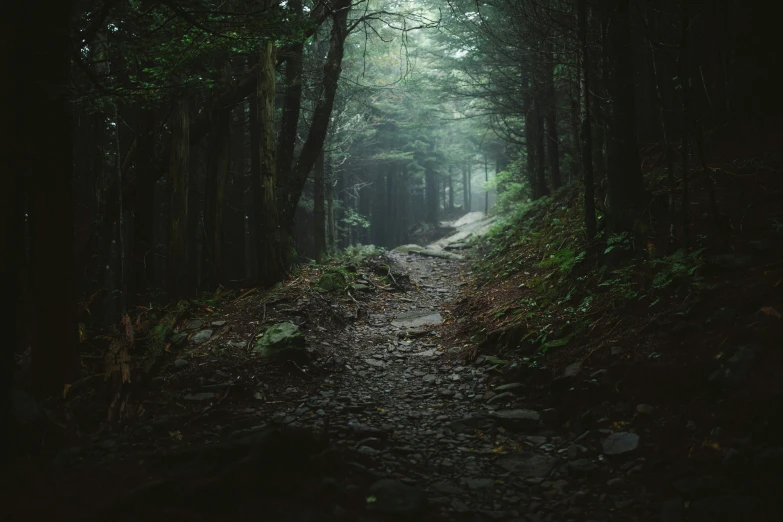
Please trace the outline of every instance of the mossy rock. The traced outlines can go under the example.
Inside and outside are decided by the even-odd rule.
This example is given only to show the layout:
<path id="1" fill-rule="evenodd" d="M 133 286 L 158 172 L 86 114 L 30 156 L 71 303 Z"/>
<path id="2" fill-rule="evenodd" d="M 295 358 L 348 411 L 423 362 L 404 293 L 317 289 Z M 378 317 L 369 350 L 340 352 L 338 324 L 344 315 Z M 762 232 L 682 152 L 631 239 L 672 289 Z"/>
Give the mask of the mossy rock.
<path id="1" fill-rule="evenodd" d="M 401 245 L 393 249 L 393 252 L 402 253 L 421 252 L 419 251 L 425 250 L 424 247 L 414 244 L 409 244 L 405 245 Z"/>
<path id="2" fill-rule="evenodd" d="M 307 358 L 306 345 L 306 340 L 300 328 L 291 322 L 282 322 L 267 328 L 257 336 L 253 351 L 265 357 L 290 359 L 295 360 L 303 360 Z"/>
<path id="3" fill-rule="evenodd" d="M 328 292 L 339 291 L 345 288 L 346 284 L 346 279 L 344 275 L 337 271 L 331 271 L 322 275 L 317 282 L 317 286 Z"/>

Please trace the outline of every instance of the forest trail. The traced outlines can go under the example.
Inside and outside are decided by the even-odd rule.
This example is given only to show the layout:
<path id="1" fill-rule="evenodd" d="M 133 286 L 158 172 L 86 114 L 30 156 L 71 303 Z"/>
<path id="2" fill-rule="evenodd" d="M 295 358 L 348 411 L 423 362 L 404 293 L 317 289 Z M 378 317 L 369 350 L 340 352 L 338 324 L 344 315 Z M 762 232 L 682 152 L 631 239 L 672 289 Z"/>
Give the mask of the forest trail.
<path id="1" fill-rule="evenodd" d="M 471 358 L 473 341 L 457 342 L 456 329 L 473 323 L 472 317 L 458 316 L 454 303 L 472 285 L 470 235 L 484 234 L 492 222 L 476 212 L 452 224 L 453 234 L 423 247 L 407 246 L 382 257 L 395 273 L 409 276 L 408 292 L 382 286 L 381 280 L 358 266 L 356 280 L 365 282 L 362 290 L 325 294 L 311 289 L 322 266 L 293 278 L 277 292 L 258 292 L 242 296 L 205 316 L 187 320 L 181 330 L 191 343 L 171 357 L 142 396 L 145 414 L 117 430 L 99 430 L 59 453 L 52 477 L 38 478 L 29 496 L 18 494 L 16 506 L 28 515 L 13 520 L 41 520 L 54 510 L 62 520 L 259 520 L 276 522 L 501 521 L 519 522 L 660 520 L 671 522 L 686 520 L 763 520 L 763 506 L 737 494 L 705 497 L 685 505 L 683 497 L 708 487 L 702 472 L 687 462 L 678 480 L 656 478 L 661 449 L 693 444 L 687 433 L 672 439 L 655 433 L 652 406 L 631 404 L 631 416 L 595 407 L 595 398 L 580 391 L 577 404 L 565 404 L 556 390 L 568 390 L 580 370 L 579 362 L 569 365 L 561 376 L 548 375 L 543 386 L 529 380 L 513 381 L 514 367 L 487 355 Z M 311 356 L 307 363 L 273 362 L 247 353 L 259 325 L 288 318 L 302 326 Z M 564 424 L 567 408 L 582 410 L 578 421 Z M 589 378 L 599 381 L 606 370 L 597 370 Z M 53 504 L 31 502 L 31 498 L 50 498 Z M 193 342 L 209 330 L 206 342 Z"/>

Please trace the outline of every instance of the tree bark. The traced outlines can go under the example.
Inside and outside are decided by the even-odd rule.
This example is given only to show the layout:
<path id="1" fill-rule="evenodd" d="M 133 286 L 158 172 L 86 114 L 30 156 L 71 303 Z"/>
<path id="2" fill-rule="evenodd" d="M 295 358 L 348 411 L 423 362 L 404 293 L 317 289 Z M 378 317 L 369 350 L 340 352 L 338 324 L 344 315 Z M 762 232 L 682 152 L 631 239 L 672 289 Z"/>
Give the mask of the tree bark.
<path id="1" fill-rule="evenodd" d="M 588 242 L 596 236 L 597 228 L 595 213 L 594 183 L 593 178 L 591 116 L 590 112 L 589 83 L 590 67 L 587 34 L 587 11 L 586 0 L 579 0 L 578 9 L 578 29 L 580 44 L 582 72 L 581 76 L 582 82 L 580 90 L 582 94 L 581 104 L 581 121 L 582 163 L 584 186 L 584 212 L 585 226 Z"/>
<path id="2" fill-rule="evenodd" d="M 548 44 L 547 53 L 548 62 L 546 66 L 547 98 L 546 121 L 547 150 L 549 163 L 551 187 L 554 192 L 561 186 L 561 179 L 559 157 L 559 142 L 557 124 L 557 98 L 554 81 L 554 67 L 555 63 L 553 45 L 550 40 Z"/>
<path id="3" fill-rule="evenodd" d="M 212 185 L 207 195 L 209 203 L 208 210 L 208 218 L 211 226 L 208 230 L 212 237 L 212 256 L 214 279 L 218 285 L 226 285 L 224 262 L 224 220 L 226 188 L 230 174 L 231 158 L 231 109 L 227 109 L 219 115 L 215 130 L 214 173 L 212 179 Z"/>
<path id="4" fill-rule="evenodd" d="M 303 42 L 297 42 L 292 45 L 285 66 L 283 104 L 277 152 L 277 176 L 281 183 L 285 183 L 289 178 L 294 158 L 294 151 L 297 139 L 297 131 L 300 113 L 302 93 L 303 47 Z M 291 0 L 288 2 L 291 10 L 297 17 L 302 15 L 302 0 Z"/>
<path id="5" fill-rule="evenodd" d="M 260 189 L 254 202 L 254 211 L 256 215 L 256 235 L 258 274 L 259 282 L 265 286 L 270 286 L 282 280 L 284 276 L 287 264 L 284 258 L 288 253 L 283 252 L 276 194 L 277 184 L 275 153 L 276 142 L 275 113 L 275 71 L 274 46 L 269 42 L 262 45 L 257 68 L 257 122 L 259 139 L 257 149 L 252 152 L 257 155 L 260 172 Z M 293 210 L 290 217 L 293 226 Z"/>
<path id="6" fill-rule="evenodd" d="M 351 0 L 336 0 L 333 6 L 333 22 L 330 39 L 330 45 L 323 71 L 322 94 L 317 101 L 308 135 L 290 179 L 285 185 L 282 212 L 282 231 L 288 235 L 292 229 L 295 211 L 307 178 L 318 156 L 321 152 L 326 136 L 341 72 L 345 38 L 347 37 L 347 19 L 351 4 Z M 274 69 L 272 69 L 271 79 L 274 80 Z"/>
<path id="7" fill-rule="evenodd" d="M 135 285 L 135 295 L 145 294 L 150 285 L 152 260 L 150 255 L 154 246 L 153 232 L 155 211 L 154 204 L 155 183 L 157 172 L 153 164 L 154 152 L 154 128 L 157 118 L 155 111 L 148 109 L 141 109 L 137 131 L 137 152 L 135 164 L 136 188 L 132 205 L 134 217 L 133 234 L 134 241 L 133 250 Z"/>
<path id="8" fill-rule="evenodd" d="M 23 154 L 19 166 L 24 169 L 29 206 L 31 287 L 35 304 L 34 319 L 35 332 L 32 349 L 33 390 L 38 397 L 61 396 L 64 385 L 75 381 L 79 375 L 79 359 L 72 282 L 74 274 L 73 249 L 73 216 L 72 183 L 73 176 L 72 109 L 65 93 L 70 84 L 71 44 L 70 37 L 71 1 L 62 1 L 49 6 L 45 17 L 38 16 L 36 5 L 20 7 L 25 14 L 15 20 L 22 24 L 19 35 L 36 35 L 18 48 L 17 64 L 45 64 L 45 66 L 25 67 L 24 73 L 17 76 L 19 96 L 13 100 L 25 111 L 19 121 L 20 147 L 14 154 Z M 4 343 L 4 350 L 14 350 L 14 343 Z M 9 251 L 4 256 L 13 257 L 16 251 Z M 13 187 L 4 187 L 13 193 Z M 11 205 L 12 212 L 19 207 Z"/>
<path id="9" fill-rule="evenodd" d="M 617 233 L 632 232 L 636 221 L 643 208 L 644 188 L 641 170 L 636 128 L 634 71 L 630 32 L 629 9 L 629 0 L 617 0 L 615 9 L 609 13 L 608 36 L 612 61 L 610 69 L 611 75 L 607 80 L 610 113 L 607 118 L 607 143 L 608 155 L 607 160 L 608 198 L 609 202 L 607 219 L 610 230 Z"/>
<path id="10" fill-rule="evenodd" d="M 188 195 L 190 146 L 189 133 L 189 105 L 186 98 L 182 97 L 175 102 L 174 115 L 172 125 L 172 145 L 169 168 L 170 212 L 169 239 L 167 262 L 167 283 L 169 296 L 174 300 L 187 295 L 189 291 L 188 264 Z"/>
<path id="11" fill-rule="evenodd" d="M 314 168 L 313 187 L 314 206 L 313 217 L 314 258 L 319 264 L 322 260 L 326 247 L 325 231 L 326 223 L 325 203 L 324 170 L 324 153 L 322 152 L 318 157 Z"/>
<path id="12" fill-rule="evenodd" d="M 428 222 L 436 226 L 438 222 L 438 190 L 437 175 L 434 169 L 430 164 L 425 167 L 425 185 L 426 207 L 426 218 Z"/>

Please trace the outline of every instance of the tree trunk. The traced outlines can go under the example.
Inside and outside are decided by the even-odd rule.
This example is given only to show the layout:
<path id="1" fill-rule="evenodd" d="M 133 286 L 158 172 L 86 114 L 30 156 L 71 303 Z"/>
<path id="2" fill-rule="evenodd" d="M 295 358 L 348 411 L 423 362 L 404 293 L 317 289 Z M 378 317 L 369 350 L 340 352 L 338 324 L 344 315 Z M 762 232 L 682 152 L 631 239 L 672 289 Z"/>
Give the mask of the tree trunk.
<path id="1" fill-rule="evenodd" d="M 463 201 L 463 211 L 467 213 L 470 211 L 470 205 L 469 198 L 470 194 L 468 172 L 467 165 L 467 161 L 464 161 L 462 167 L 462 171 Z"/>
<path id="2" fill-rule="evenodd" d="M 219 114 L 215 129 L 214 154 L 212 182 L 207 194 L 208 202 L 208 218 L 210 226 L 206 228 L 211 236 L 211 245 L 214 280 L 219 285 L 226 286 L 224 263 L 224 220 L 226 187 L 229 179 L 231 162 L 231 111 L 227 109 Z"/>
<path id="3" fill-rule="evenodd" d="M 690 219 L 689 182 L 688 178 L 689 164 L 690 106 L 690 75 L 688 55 L 688 37 L 690 21 L 688 11 L 688 1 L 681 1 L 681 40 L 679 48 L 678 68 L 679 74 L 679 81 L 682 88 L 682 167 L 681 198 L 683 239 L 686 250 L 690 245 Z"/>
<path id="4" fill-rule="evenodd" d="M 25 172 L 29 201 L 31 287 L 35 304 L 34 320 L 35 330 L 32 352 L 33 389 L 38 397 L 61 396 L 64 385 L 75 381 L 79 375 L 79 360 L 72 288 L 73 272 L 73 212 L 72 189 L 73 167 L 72 130 L 72 108 L 65 94 L 70 82 L 71 46 L 69 22 L 72 18 L 72 1 L 63 1 L 51 5 L 43 18 L 33 11 L 41 6 L 32 5 L 19 8 L 26 13 L 15 21 L 29 26 L 20 29 L 19 35 L 36 35 L 17 49 L 17 64 L 45 64 L 45 67 L 25 67 L 24 73 L 16 76 L 19 92 L 14 101 L 24 112 L 16 122 L 19 135 L 19 149 L 12 154 L 23 154 L 18 164 Z M 2 242 L 5 247 L 11 246 L 16 236 L 12 233 L 11 237 Z M 15 346 L 7 341 L 2 349 L 13 350 Z M 5 258 L 14 257 L 15 250 L 4 253 Z M 3 190 L 14 194 L 13 186 L 5 186 Z M 10 205 L 12 213 L 18 209 L 17 205 Z"/>
<path id="5" fill-rule="evenodd" d="M 542 95 L 536 96 L 534 113 L 535 125 L 534 139 L 535 147 L 535 174 L 536 186 L 535 193 L 537 198 L 549 195 L 549 189 L 546 177 L 546 166 L 545 143 L 546 136 L 545 129 L 545 110 L 542 103 Z"/>
<path id="6" fill-rule="evenodd" d="M 585 190 L 584 197 L 585 226 L 588 242 L 596 236 L 597 230 L 595 211 L 592 153 L 592 142 L 589 81 L 590 73 L 587 34 L 587 13 L 586 0 L 579 0 L 578 9 L 578 30 L 581 50 L 582 82 L 580 90 L 582 94 L 581 107 L 581 119 L 582 165 Z"/>
<path id="7" fill-rule="evenodd" d="M 189 264 L 188 253 L 188 195 L 190 145 L 189 134 L 189 105 L 187 99 L 183 96 L 176 100 L 172 125 L 172 143 L 169 170 L 170 210 L 170 219 L 167 264 L 168 293 L 173 300 L 188 295 L 189 274 L 187 269 Z"/>
<path id="8" fill-rule="evenodd" d="M 438 220 L 438 190 L 437 175 L 432 166 L 428 165 L 425 168 L 425 184 L 426 206 L 426 216 L 427 222 L 437 226 Z"/>
<path id="9" fill-rule="evenodd" d="M 259 138 L 257 149 L 252 152 L 257 155 L 260 171 L 260 193 L 256 194 L 254 205 L 257 227 L 256 236 L 258 271 L 259 282 L 265 286 L 270 286 L 282 280 L 286 269 L 284 258 L 285 254 L 282 250 L 276 193 L 277 182 L 275 154 L 276 143 L 275 114 L 275 65 L 274 46 L 270 41 L 262 45 L 257 68 L 257 122 Z M 290 218 L 293 220 L 293 211 Z"/>
<path id="10" fill-rule="evenodd" d="M 34 107 L 40 100 L 25 98 L 31 94 L 26 92 L 27 66 L 29 61 L 23 60 L 26 47 L 25 37 L 29 35 L 23 27 L 17 27 L 19 8 L 25 4 L 5 2 L 0 9 L 0 28 L 8 42 L 0 50 L 6 75 L 18 80 L 9 84 L 8 99 L 17 100 L 17 103 L 4 103 L 0 109 L 0 125 L 5 129 L 0 145 L 1 169 L 4 173 L 0 195 L 0 241 L 4 254 L 0 258 L 0 291 L 6 303 L 6 312 L 0 315 L 0 328 L 5 334 L 4 342 L 0 349 L 0 469 L 10 469 L 9 440 L 12 411 L 12 389 L 15 366 L 15 351 L 19 344 L 22 318 L 21 307 L 21 277 L 24 264 L 24 185 L 23 174 L 25 167 L 21 152 L 38 145 L 19 133 L 25 121 L 25 112 L 28 107 Z"/>
<path id="11" fill-rule="evenodd" d="M 561 186 L 561 180 L 559 158 L 559 142 L 557 124 L 557 99 L 554 81 L 554 70 L 555 62 L 553 46 L 549 39 L 547 54 L 546 74 L 547 92 L 546 126 L 547 146 L 550 174 L 550 178 L 552 190 L 555 191 Z"/>
<path id="12" fill-rule="evenodd" d="M 327 253 L 332 253 L 335 251 L 336 243 L 335 209 L 334 204 L 334 184 L 334 169 L 331 154 L 327 154 L 325 161 L 325 182 L 327 213 Z"/>
<path id="13" fill-rule="evenodd" d="M 225 263 L 226 281 L 233 287 L 237 287 L 244 281 L 245 237 L 245 215 L 244 194 L 247 187 L 246 164 L 247 153 L 245 145 L 247 133 L 246 129 L 247 123 L 245 118 L 244 103 L 233 109 L 230 143 L 231 147 L 230 158 L 231 167 L 228 192 L 228 201 L 226 207 L 225 246 L 226 250 Z"/>
<path id="14" fill-rule="evenodd" d="M 607 163 L 608 197 L 609 203 L 607 221 L 611 231 L 618 233 L 633 231 L 635 223 L 643 208 L 644 188 L 641 171 L 636 128 L 633 57 L 630 34 L 629 9 L 629 0 L 619 0 L 616 4 L 616 9 L 609 14 L 608 34 L 612 61 L 610 69 L 611 75 L 607 80 L 610 112 L 607 118 L 607 146 L 608 152 Z"/>
<path id="15" fill-rule="evenodd" d="M 454 196 L 453 173 L 453 166 L 450 165 L 448 169 L 448 206 L 449 210 L 454 210 Z"/>
<path id="16" fill-rule="evenodd" d="M 133 249 L 135 284 L 135 295 L 145 294 L 149 287 L 151 282 L 152 251 L 154 247 L 154 220 L 155 212 L 154 201 L 155 185 L 157 170 L 153 164 L 154 152 L 154 129 L 157 118 L 155 111 L 148 109 L 143 109 L 140 114 L 137 130 L 137 149 L 135 165 L 136 188 L 132 205 L 134 215 L 133 236 L 134 240 Z"/>
<path id="17" fill-rule="evenodd" d="M 486 153 L 484 153 L 484 159 L 485 181 L 485 215 L 489 214 L 488 213 L 489 203 L 489 197 L 488 174 L 488 158 Z"/>
<path id="18" fill-rule="evenodd" d="M 294 152 L 297 139 L 297 133 L 302 97 L 303 43 L 299 41 L 292 44 L 285 65 L 284 88 L 282 114 L 276 159 L 277 167 L 277 176 L 281 183 L 288 182 L 294 158 Z M 291 12 L 298 17 L 302 16 L 302 0 L 291 0 L 288 2 Z"/>
<path id="19" fill-rule="evenodd" d="M 347 37 L 347 19 L 352 0 L 335 0 L 333 7 L 333 21 L 330 39 L 330 46 L 323 69 L 322 93 L 316 104 L 309 131 L 298 160 L 286 185 L 282 199 L 281 232 L 287 236 L 282 239 L 285 246 L 292 243 L 291 235 L 293 228 L 295 211 L 307 178 L 323 148 L 328 129 L 341 72 L 345 38 Z M 274 85 L 274 62 L 272 63 L 270 79 Z"/>
<path id="20" fill-rule="evenodd" d="M 314 185 L 313 189 L 314 205 L 313 218 L 314 258 L 319 264 L 322 260 L 326 247 L 325 231 L 326 225 L 326 217 L 324 201 L 325 197 L 324 168 L 324 152 L 320 153 L 314 167 Z"/>

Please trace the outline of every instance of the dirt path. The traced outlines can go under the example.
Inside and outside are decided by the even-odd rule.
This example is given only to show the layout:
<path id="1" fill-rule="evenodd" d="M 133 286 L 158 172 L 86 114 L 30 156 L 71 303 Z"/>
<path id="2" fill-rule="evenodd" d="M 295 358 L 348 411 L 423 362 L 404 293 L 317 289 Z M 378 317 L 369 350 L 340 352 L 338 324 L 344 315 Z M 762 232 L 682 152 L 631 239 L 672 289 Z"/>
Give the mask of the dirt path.
<path id="1" fill-rule="evenodd" d="M 600 466 L 582 456 L 588 449 L 563 439 L 545 427 L 546 412 L 534 411 L 525 401 L 525 385 L 511 382 L 492 390 L 488 384 L 487 366 L 466 365 L 447 353 L 460 347 L 441 346 L 437 327 L 419 326 L 423 322 L 438 322 L 442 316 L 447 324 L 470 318 L 450 318 L 444 305 L 458 293 L 463 262 L 430 258 L 413 254 L 392 254 L 401 265 L 408 267 L 412 281 L 419 285 L 419 291 L 387 296 L 384 314 L 371 314 L 366 323 L 350 326 L 333 341 L 341 347 L 344 369 L 325 383 L 328 387 L 317 396 L 303 397 L 302 405 L 285 417 L 286 422 L 305 426 L 318 425 L 327 417 L 338 445 L 355 458 L 354 463 L 379 477 L 394 477 L 425 494 L 431 515 L 439 514 L 449 520 L 622 520 L 608 512 L 629 507 L 634 501 L 619 497 L 613 504 L 601 503 L 605 480 L 587 480 Z M 380 503 L 383 494 L 415 510 L 417 496 L 409 498 L 389 484 L 389 491 L 373 492 Z M 412 327 L 415 338 L 405 336 Z"/>
<path id="2" fill-rule="evenodd" d="M 451 317 L 448 304 L 459 296 L 469 278 L 470 260 L 430 256 L 449 244 L 441 240 L 422 253 L 390 253 L 391 262 L 407 272 L 414 288 L 408 292 L 386 291 L 370 284 L 355 296 L 316 293 L 308 283 L 272 299 L 239 299 L 220 312 L 222 322 L 208 315 L 199 323 L 214 325 L 217 334 L 168 363 L 144 403 L 148 413 L 121 433 L 101 431 L 57 459 L 66 471 L 39 482 L 37 492 L 16 497 L 30 516 L 14 520 L 38 520 L 54 508 L 63 520 L 87 519 L 63 514 L 84 511 L 83 492 L 105 501 L 106 507 L 93 510 L 93 520 L 259 520 L 299 522 L 380 522 L 394 520 L 536 521 L 723 520 L 763 520 L 752 500 L 737 494 L 700 494 L 689 504 L 684 500 L 708 487 L 711 476 L 694 469 L 676 480 L 655 478 L 665 469 L 667 440 L 656 440 L 650 408 L 632 403 L 590 408 L 569 425 L 564 424 L 563 401 L 552 397 L 554 388 L 569 389 L 568 371 L 553 383 L 507 382 L 489 357 L 466 363 L 448 333 L 471 317 Z M 273 364 L 248 354 L 247 344 L 268 314 L 297 319 L 302 324 L 315 359 L 305 367 L 285 363 Z M 341 314 L 354 319 L 337 321 L 338 327 L 327 327 L 312 309 L 324 316 Z M 327 433 L 330 450 L 312 441 L 311 433 Z M 48 498 L 40 513 L 29 508 L 36 498 Z M 690 436 L 679 434 L 678 444 Z"/>

